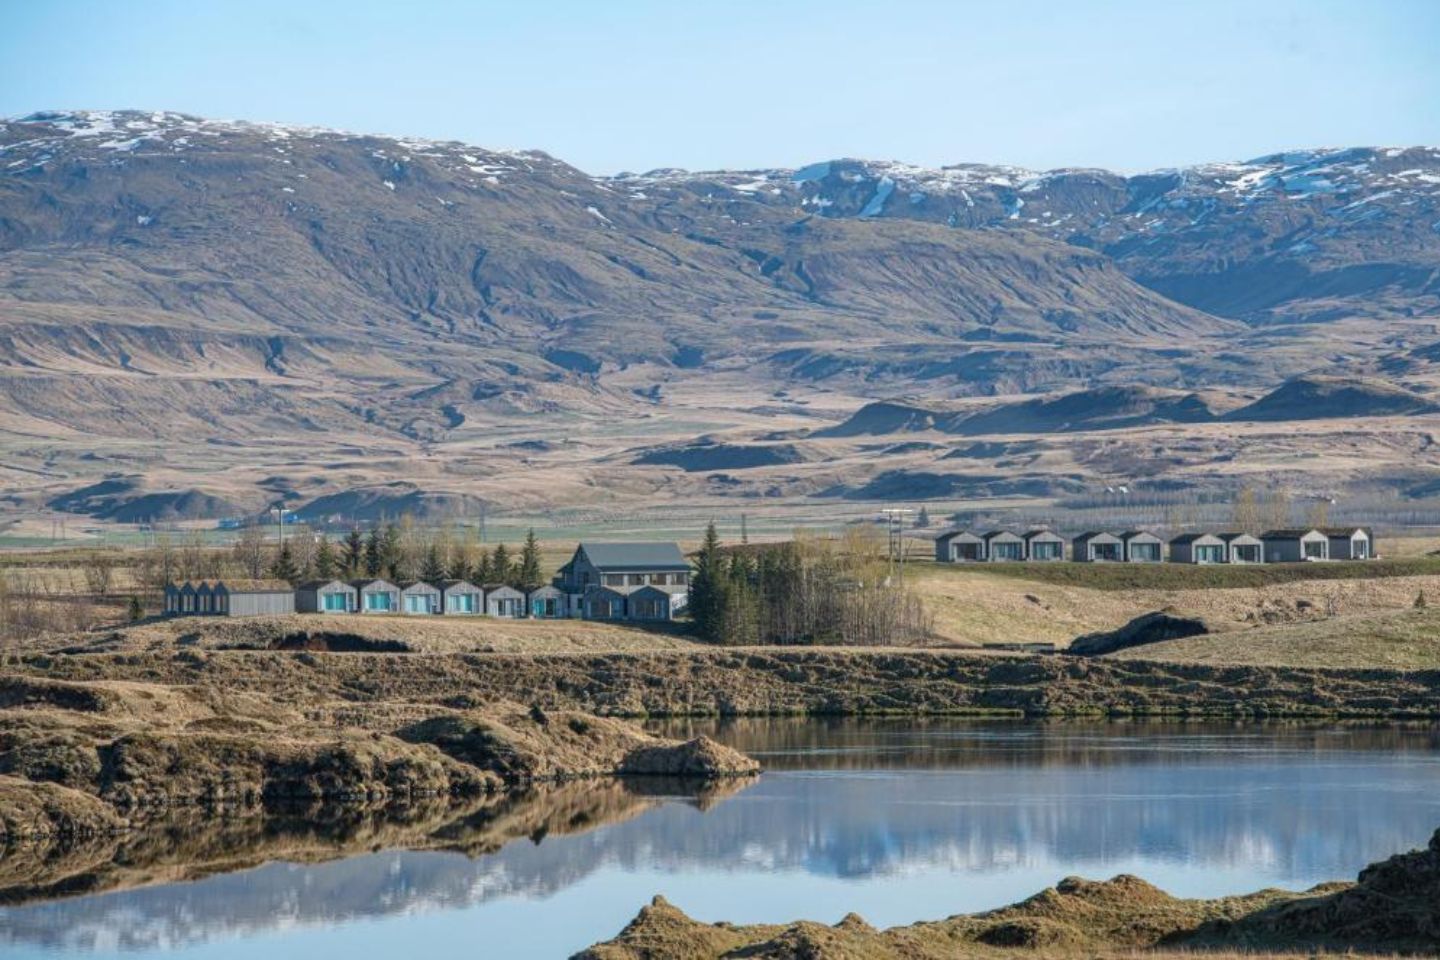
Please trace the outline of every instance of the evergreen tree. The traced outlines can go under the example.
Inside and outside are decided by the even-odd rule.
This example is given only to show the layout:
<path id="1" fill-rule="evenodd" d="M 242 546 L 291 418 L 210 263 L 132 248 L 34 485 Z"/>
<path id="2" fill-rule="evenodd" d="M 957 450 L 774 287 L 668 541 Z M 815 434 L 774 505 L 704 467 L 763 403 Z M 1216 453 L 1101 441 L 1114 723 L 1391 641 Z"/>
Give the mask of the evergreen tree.
<path id="1" fill-rule="evenodd" d="M 915 522 L 915 527 L 920 528 L 928 528 L 931 524 L 931 519 L 927 509 L 923 505 L 920 509 Z"/>
<path id="2" fill-rule="evenodd" d="M 137 621 L 143 619 L 144 615 L 144 609 L 139 596 L 132 595 L 129 600 L 127 613 L 129 621 Z"/>
<path id="3" fill-rule="evenodd" d="M 337 561 L 334 550 L 326 536 L 322 534 L 317 543 L 314 559 L 314 572 L 319 579 L 329 580 L 335 577 L 337 573 Z"/>
<path id="4" fill-rule="evenodd" d="M 515 587 L 528 593 L 543 585 L 540 548 L 532 527 L 528 532 L 522 551 L 515 579 Z"/>
<path id="5" fill-rule="evenodd" d="M 726 572 L 717 531 L 713 520 L 707 527 L 704 541 L 696 559 L 695 569 L 690 579 L 688 606 L 698 635 L 707 641 L 715 641 L 721 638 Z"/>
<path id="6" fill-rule="evenodd" d="M 472 573 L 466 553 L 464 548 L 453 550 L 446 573 L 449 579 L 458 580 L 469 580 Z"/>
<path id="7" fill-rule="evenodd" d="M 426 551 L 421 571 L 421 579 L 430 582 L 438 581 L 444 578 L 446 573 L 446 568 L 438 545 L 432 544 Z"/>
<path id="8" fill-rule="evenodd" d="M 401 534 L 400 528 L 394 523 L 387 523 L 381 534 L 379 543 L 380 549 L 380 573 L 389 578 L 393 579 L 399 576 L 403 560 L 403 554 Z"/>
<path id="9" fill-rule="evenodd" d="M 293 584 L 298 578 L 299 574 L 294 559 L 290 544 L 285 542 L 280 548 L 270 568 L 270 573 L 273 578 L 286 581 Z"/>
<path id="10" fill-rule="evenodd" d="M 353 528 L 345 537 L 343 544 L 341 560 L 344 574 L 350 578 L 358 577 L 364 568 L 366 559 L 365 543 L 362 535 L 358 528 Z"/>
<path id="11" fill-rule="evenodd" d="M 381 534 L 378 528 L 372 527 L 365 539 L 363 561 L 364 572 L 367 577 L 380 577 L 384 561 L 384 555 Z"/>
<path id="12" fill-rule="evenodd" d="M 491 584 L 495 582 L 491 553 L 485 549 L 481 549 L 473 571 L 473 581 L 479 585 Z"/>
<path id="13" fill-rule="evenodd" d="M 497 545 L 491 558 L 491 572 L 492 582 L 499 584 L 509 584 L 514 575 L 513 565 L 508 551 L 505 545 L 502 543 Z"/>

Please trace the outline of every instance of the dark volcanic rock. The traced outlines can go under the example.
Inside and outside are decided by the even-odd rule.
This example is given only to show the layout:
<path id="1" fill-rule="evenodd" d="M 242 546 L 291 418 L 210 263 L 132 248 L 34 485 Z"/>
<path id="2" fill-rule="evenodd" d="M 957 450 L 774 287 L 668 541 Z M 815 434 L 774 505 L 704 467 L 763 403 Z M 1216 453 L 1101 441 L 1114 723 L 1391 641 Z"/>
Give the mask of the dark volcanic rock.
<path id="1" fill-rule="evenodd" d="M 1141 615 L 1116 630 L 1084 635 L 1073 640 L 1067 651 L 1073 654 L 1096 656 L 1124 649 L 1163 641 L 1208 634 L 1214 631 L 1202 618 L 1181 615 L 1167 609 Z"/>

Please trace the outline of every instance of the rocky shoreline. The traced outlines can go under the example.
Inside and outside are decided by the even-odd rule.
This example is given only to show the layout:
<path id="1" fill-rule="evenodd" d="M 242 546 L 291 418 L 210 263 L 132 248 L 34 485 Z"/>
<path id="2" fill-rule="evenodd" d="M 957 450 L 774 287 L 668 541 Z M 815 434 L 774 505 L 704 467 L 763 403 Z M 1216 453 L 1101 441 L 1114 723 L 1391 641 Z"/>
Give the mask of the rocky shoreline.
<path id="1" fill-rule="evenodd" d="M 1438 830 L 1426 849 L 1402 854 L 1364 869 L 1355 883 L 1330 883 L 1302 893 L 1274 890 L 1212 900 L 1180 900 L 1131 875 L 1099 883 L 1072 877 L 1018 904 L 987 912 L 879 931 L 852 913 L 833 926 L 804 921 L 783 925 L 700 924 L 658 896 L 616 938 L 576 954 L 575 960 L 717 960 L 734 957 L 849 958 L 924 960 L 1003 956 L 1023 949 L 1028 956 L 1061 957 L 1158 956 L 1315 956 L 1320 953 L 1394 953 L 1433 956 L 1440 950 L 1440 834 Z"/>

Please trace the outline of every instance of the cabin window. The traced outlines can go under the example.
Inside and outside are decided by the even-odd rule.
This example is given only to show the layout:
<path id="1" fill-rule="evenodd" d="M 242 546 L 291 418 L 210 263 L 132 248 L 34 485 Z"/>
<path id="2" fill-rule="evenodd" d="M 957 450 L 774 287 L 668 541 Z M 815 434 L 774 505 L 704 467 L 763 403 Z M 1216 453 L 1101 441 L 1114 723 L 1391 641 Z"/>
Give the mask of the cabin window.
<path id="1" fill-rule="evenodd" d="M 1061 558 L 1062 545 L 1056 542 L 1048 541 L 1039 541 L 1032 543 L 1031 552 L 1032 560 L 1056 560 Z"/>
<path id="2" fill-rule="evenodd" d="M 1091 547 L 1093 560 L 1102 561 L 1117 561 L 1121 559 L 1120 544 L 1102 543 L 1092 543 Z"/>
<path id="3" fill-rule="evenodd" d="M 1232 547 L 1232 553 L 1236 562 L 1243 563 L 1256 563 L 1260 562 L 1260 547 L 1253 545 L 1236 545 Z"/>
<path id="4" fill-rule="evenodd" d="M 973 561 L 981 559 L 980 545 L 971 542 L 953 545 L 955 559 L 965 561 Z"/>
<path id="5" fill-rule="evenodd" d="M 1195 547 L 1195 552 L 1196 562 L 1204 564 L 1209 563 L 1222 563 L 1224 559 L 1223 554 L 1223 547 L 1219 545 L 1203 545 Z"/>
<path id="6" fill-rule="evenodd" d="M 346 609 L 346 596 L 342 593 L 328 593 L 323 595 L 322 602 L 323 609 L 328 612 L 344 612 Z"/>
<path id="7" fill-rule="evenodd" d="M 1143 562 L 1154 562 L 1160 560 L 1160 545 L 1152 543 L 1131 543 L 1130 548 L 1130 557 L 1132 561 Z"/>
<path id="8" fill-rule="evenodd" d="M 1351 557 L 1355 559 L 1366 559 L 1368 556 L 1368 541 L 1362 537 L 1356 537 L 1351 540 Z"/>
<path id="9" fill-rule="evenodd" d="M 387 591 L 377 592 L 365 594 L 365 609 L 369 611 L 389 611 L 393 608 L 391 594 Z"/>
<path id="10" fill-rule="evenodd" d="M 532 608 L 534 615 L 538 617 L 552 618 L 558 616 L 558 603 L 556 598 L 552 597 L 540 598 L 533 601 Z"/>
<path id="11" fill-rule="evenodd" d="M 1328 552 L 1328 541 L 1309 540 L 1302 542 L 1303 554 L 1306 559 L 1326 559 Z"/>
<path id="12" fill-rule="evenodd" d="M 604 584 L 608 586 L 623 586 L 625 583 L 625 576 L 622 574 L 608 574 L 604 576 Z"/>
<path id="13" fill-rule="evenodd" d="M 1021 560 L 1021 544 L 1017 543 L 996 543 L 992 545 L 992 556 L 998 560 Z"/>
<path id="14" fill-rule="evenodd" d="M 423 613 L 428 612 L 428 598 L 423 595 L 409 595 L 404 598 L 405 602 L 405 611 L 408 613 Z"/>
<path id="15" fill-rule="evenodd" d="M 473 613 L 475 610 L 475 594 L 467 593 L 452 595 L 450 599 L 452 612 L 463 613 Z"/>

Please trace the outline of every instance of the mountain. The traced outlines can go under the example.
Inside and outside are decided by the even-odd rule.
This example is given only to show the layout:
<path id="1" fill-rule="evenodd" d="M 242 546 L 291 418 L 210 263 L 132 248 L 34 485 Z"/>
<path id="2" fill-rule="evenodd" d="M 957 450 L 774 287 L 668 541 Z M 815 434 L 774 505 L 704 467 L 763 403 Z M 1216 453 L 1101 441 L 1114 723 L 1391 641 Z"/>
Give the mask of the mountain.
<path id="1" fill-rule="evenodd" d="M 541 152 L 197 118 L 169 112 L 46 112 L 0 123 L 0 477 L 15 507 L 48 503 L 117 518 L 156 506 L 179 516 L 250 508 L 277 498 L 322 509 L 389 512 L 397 503 L 471 512 L 484 502 L 548 509 L 614 495 L 640 502 L 760 495 L 784 498 L 864 483 L 871 459 L 832 464 L 820 449 L 768 445 L 775 431 L 821 436 L 868 400 L 894 401 L 866 415 L 887 423 L 926 420 L 932 401 L 1096 390 L 1097 410 L 1072 412 L 1024 398 L 965 432 L 1185 422 L 1203 415 L 1185 396 L 1213 388 L 1237 393 L 1236 406 L 1299 375 L 1340 375 L 1388 363 L 1427 373 L 1426 351 L 1439 341 L 1440 153 L 1430 148 L 1312 151 L 1140 176 L 963 165 L 933 170 L 847 159 L 780 171 L 590 175 Z M 97 498 L 82 491 L 116 477 L 127 487 Z"/>

